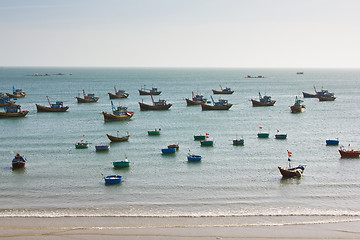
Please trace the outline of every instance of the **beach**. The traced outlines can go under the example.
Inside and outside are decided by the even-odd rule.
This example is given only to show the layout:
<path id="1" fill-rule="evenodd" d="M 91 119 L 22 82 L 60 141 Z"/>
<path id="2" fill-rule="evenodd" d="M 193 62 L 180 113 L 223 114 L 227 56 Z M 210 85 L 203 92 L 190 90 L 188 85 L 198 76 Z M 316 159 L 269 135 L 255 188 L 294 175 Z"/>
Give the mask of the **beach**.
<path id="1" fill-rule="evenodd" d="M 360 239 L 360 221 L 335 223 L 317 224 L 311 224 L 260 226 L 253 225 L 241 226 L 206 226 L 206 224 L 201 224 L 202 219 L 194 219 L 184 224 L 183 218 L 145 218 L 137 217 L 133 218 L 113 217 L 79 217 L 57 218 L 0 218 L 0 235 L 2 239 L 100 239 L 135 239 L 139 240 L 156 239 Z"/>

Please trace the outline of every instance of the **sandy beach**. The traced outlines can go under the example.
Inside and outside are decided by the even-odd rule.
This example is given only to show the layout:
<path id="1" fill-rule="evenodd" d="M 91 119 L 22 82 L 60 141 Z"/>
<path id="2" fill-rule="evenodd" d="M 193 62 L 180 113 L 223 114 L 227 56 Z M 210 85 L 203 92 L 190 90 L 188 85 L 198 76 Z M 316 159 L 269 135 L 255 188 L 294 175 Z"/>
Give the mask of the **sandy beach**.
<path id="1" fill-rule="evenodd" d="M 0 218 L 0 235 L 2 239 L 138 239 L 212 239 L 319 239 L 360 239 L 360 221 L 335 223 L 264 226 L 249 225 L 245 226 L 206 226 L 204 223 L 193 227 L 190 222 L 181 225 L 182 218 L 156 218 L 136 217 L 132 218 L 114 217 L 76 217 L 54 218 Z M 193 223 L 200 219 L 192 219 Z"/>

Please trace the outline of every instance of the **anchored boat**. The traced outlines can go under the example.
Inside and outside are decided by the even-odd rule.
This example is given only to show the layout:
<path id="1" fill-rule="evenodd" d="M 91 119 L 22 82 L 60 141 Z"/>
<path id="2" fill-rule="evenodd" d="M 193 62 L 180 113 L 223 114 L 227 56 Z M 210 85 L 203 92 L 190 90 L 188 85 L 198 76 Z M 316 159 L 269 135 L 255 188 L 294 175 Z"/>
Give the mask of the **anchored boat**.
<path id="1" fill-rule="evenodd" d="M 27 161 L 25 157 L 20 155 L 18 152 L 13 159 L 12 162 L 12 168 L 14 169 L 25 168 L 25 165 Z"/>
<path id="2" fill-rule="evenodd" d="M 303 100 L 299 99 L 298 99 L 297 95 L 295 101 L 294 105 L 290 107 L 292 113 L 299 113 L 304 112 L 306 108 L 304 104 L 303 105 Z"/>
<path id="3" fill-rule="evenodd" d="M 118 175 L 110 175 L 105 177 L 104 176 L 105 184 L 108 185 L 118 184 L 122 182 L 122 176 Z"/>
<path id="4" fill-rule="evenodd" d="M 212 96 L 211 97 L 213 104 L 214 105 L 209 105 L 205 103 L 201 103 L 201 106 L 203 111 L 214 110 L 229 110 L 232 106 L 232 104 L 228 103 L 228 100 L 219 99 L 219 101 L 217 102 L 215 102 Z"/>
<path id="5" fill-rule="evenodd" d="M 146 89 L 145 84 L 143 88 L 142 86 L 142 88 L 138 90 L 140 95 L 160 95 L 161 93 L 162 92 L 157 90 L 159 89 L 152 87 L 152 89 Z"/>
<path id="6" fill-rule="evenodd" d="M 221 91 L 220 89 L 220 91 L 216 90 L 213 89 L 212 92 L 213 90 L 213 94 L 232 94 L 235 92 L 231 90 L 232 89 L 227 87 L 223 89 L 220 84 Z"/>
<path id="7" fill-rule="evenodd" d="M 193 91 L 192 94 L 192 100 L 191 100 L 187 98 L 186 97 L 187 106 L 201 105 L 201 103 L 204 103 L 208 100 L 202 96 L 204 95 L 195 94 L 197 95 L 195 95 Z"/>
<path id="8" fill-rule="evenodd" d="M 122 89 L 118 90 L 116 89 L 116 85 L 115 87 L 114 85 L 115 93 L 116 94 L 108 93 L 110 99 L 115 99 L 126 98 L 130 95 L 124 91 L 126 90 L 120 90 Z"/>
<path id="9" fill-rule="evenodd" d="M 306 165 L 300 165 L 296 167 L 291 167 L 291 163 L 290 165 L 291 160 L 290 158 L 292 155 L 292 153 L 288 151 L 288 163 L 289 163 L 288 167 L 284 168 L 283 168 L 279 166 L 278 168 L 283 177 L 283 178 L 300 177 L 301 177 L 305 169 Z"/>
<path id="10" fill-rule="evenodd" d="M 127 132 L 127 136 L 119 137 L 118 136 L 119 131 L 117 131 L 117 135 L 116 137 L 108 134 L 106 134 L 110 141 L 113 142 L 121 142 L 128 141 L 130 137 L 129 132 Z"/>
<path id="11" fill-rule="evenodd" d="M 114 168 L 125 168 L 130 167 L 130 160 L 129 162 L 127 158 L 125 155 L 125 159 L 122 161 L 114 161 L 113 164 Z"/>
<path id="12" fill-rule="evenodd" d="M 79 97 L 74 97 L 77 99 L 78 103 L 93 103 L 98 101 L 99 99 L 99 97 L 95 97 L 95 94 L 87 94 L 86 96 L 84 89 L 83 92 L 83 98 Z"/>
<path id="13" fill-rule="evenodd" d="M 69 108 L 69 106 L 63 106 L 63 102 L 58 101 L 54 104 L 51 104 L 49 99 L 48 96 L 46 96 L 49 103 L 50 107 L 43 106 L 36 104 L 37 110 L 39 112 L 64 112 L 68 110 Z"/>
<path id="14" fill-rule="evenodd" d="M 360 155 L 360 151 L 358 150 L 356 151 L 352 149 L 347 149 L 343 146 L 341 146 L 339 150 L 339 152 L 342 158 L 358 158 Z M 350 145 L 349 146 L 350 148 Z"/>
<path id="15" fill-rule="evenodd" d="M 112 111 L 114 112 L 112 114 L 104 112 L 102 112 L 104 119 L 105 122 L 110 121 L 118 121 L 129 120 L 133 117 L 134 113 L 135 112 L 131 112 L 127 111 L 127 107 L 121 106 L 120 106 L 116 108 L 111 100 Z"/>
<path id="16" fill-rule="evenodd" d="M 275 106 L 273 105 L 277 102 L 275 100 L 271 100 L 271 96 L 262 96 L 260 92 L 259 93 L 259 101 L 252 99 L 251 99 L 253 107 L 266 106 Z"/>
<path id="17" fill-rule="evenodd" d="M 167 104 L 165 100 L 160 100 L 159 98 L 159 101 L 155 102 L 151 94 L 151 97 L 153 105 L 149 105 L 141 102 L 139 102 L 141 112 L 142 111 L 150 111 L 167 110 L 173 105 L 171 104 Z"/>
<path id="18" fill-rule="evenodd" d="M 21 107 L 20 105 L 16 105 L 14 106 L 3 107 L 5 108 L 5 112 L 0 112 L 0 118 L 9 118 L 20 117 L 24 117 L 30 112 L 26 110 L 25 111 L 21 111 Z"/>
<path id="19" fill-rule="evenodd" d="M 8 93 L 5 94 L 7 94 L 9 98 L 22 98 L 26 96 L 26 92 L 22 91 L 22 89 L 15 89 L 14 85 L 13 87 L 13 92 L 12 94 Z"/>

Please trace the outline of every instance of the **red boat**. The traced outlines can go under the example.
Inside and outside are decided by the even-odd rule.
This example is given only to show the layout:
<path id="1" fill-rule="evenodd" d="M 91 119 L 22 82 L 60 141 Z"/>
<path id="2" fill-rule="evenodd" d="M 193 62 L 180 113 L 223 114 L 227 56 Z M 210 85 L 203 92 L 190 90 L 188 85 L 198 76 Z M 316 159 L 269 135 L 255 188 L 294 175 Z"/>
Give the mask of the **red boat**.
<path id="1" fill-rule="evenodd" d="M 12 168 L 14 169 L 25 168 L 26 160 L 27 159 L 23 156 L 21 156 L 18 152 L 12 161 Z"/>
<path id="2" fill-rule="evenodd" d="M 346 150 L 342 145 L 339 150 L 339 152 L 342 158 L 358 158 L 360 155 L 360 151 L 356 151 L 352 149 L 350 150 Z"/>

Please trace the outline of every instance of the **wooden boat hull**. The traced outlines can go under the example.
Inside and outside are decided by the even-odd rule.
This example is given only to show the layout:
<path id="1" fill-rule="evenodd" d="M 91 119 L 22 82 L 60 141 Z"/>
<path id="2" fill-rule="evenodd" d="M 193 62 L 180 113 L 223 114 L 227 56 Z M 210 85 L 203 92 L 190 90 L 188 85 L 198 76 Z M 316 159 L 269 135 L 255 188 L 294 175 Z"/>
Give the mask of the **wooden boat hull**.
<path id="1" fill-rule="evenodd" d="M 268 102 L 262 102 L 252 99 L 251 99 L 253 107 L 268 106 L 275 106 L 273 105 L 277 102 L 276 101 Z"/>
<path id="2" fill-rule="evenodd" d="M 213 94 L 224 94 L 229 95 L 234 93 L 234 91 L 224 91 L 212 90 L 213 92 Z"/>
<path id="3" fill-rule="evenodd" d="M 26 92 L 24 92 L 18 95 L 7 93 L 5 94 L 10 98 L 24 98 L 26 96 Z"/>
<path id="4" fill-rule="evenodd" d="M 286 139 L 287 138 L 287 134 L 276 134 L 275 137 L 277 139 Z"/>
<path id="5" fill-rule="evenodd" d="M 138 90 L 140 95 L 160 95 L 162 91 L 154 92 L 149 92 L 141 90 Z"/>
<path id="6" fill-rule="evenodd" d="M 290 107 L 291 111 L 291 113 L 300 113 L 304 112 L 306 108 L 305 107 L 301 107 L 293 105 L 293 106 Z"/>
<path id="7" fill-rule="evenodd" d="M 80 103 L 93 103 L 98 101 L 99 99 L 99 97 L 95 97 L 94 99 L 86 99 L 78 97 L 76 97 L 76 98 L 79 104 Z"/>
<path id="8" fill-rule="evenodd" d="M 280 172 L 284 178 L 301 177 L 303 172 L 303 170 L 299 169 L 289 170 L 279 167 L 278 168 Z"/>
<path id="9" fill-rule="evenodd" d="M 339 152 L 342 158 L 358 158 L 360 155 L 360 151 L 347 151 L 339 150 Z"/>
<path id="10" fill-rule="evenodd" d="M 109 185 L 118 184 L 122 182 L 122 176 L 116 175 L 112 175 L 108 176 L 104 178 L 106 186 L 107 185 Z"/>
<path id="11" fill-rule="evenodd" d="M 304 92 L 301 93 L 303 93 L 303 97 L 306 98 L 317 98 L 317 95 L 316 94 L 312 94 Z"/>
<path id="12" fill-rule="evenodd" d="M 107 134 L 106 134 L 110 141 L 115 142 L 121 142 L 128 141 L 130 137 L 130 135 L 123 137 L 117 137 Z"/>
<path id="13" fill-rule="evenodd" d="M 241 140 L 233 140 L 233 145 L 244 145 L 244 139 L 239 139 Z"/>
<path id="14" fill-rule="evenodd" d="M 199 155 L 191 155 L 187 157 L 188 161 L 191 162 L 200 162 L 202 159 L 203 158 Z"/>
<path id="15" fill-rule="evenodd" d="M 339 145 L 339 140 L 326 140 L 326 145 L 332 145 L 336 146 Z"/>
<path id="16" fill-rule="evenodd" d="M 201 104 L 201 103 L 205 103 L 205 100 L 200 102 L 198 101 L 194 101 L 186 98 L 187 107 L 188 106 L 202 105 Z"/>
<path id="17" fill-rule="evenodd" d="M 68 110 L 69 108 L 69 106 L 64 107 L 60 108 L 54 108 L 43 106 L 36 104 L 37 110 L 39 112 L 64 112 Z"/>
<path id="18" fill-rule="evenodd" d="M 14 103 L 16 102 L 7 102 L 5 103 L 0 103 L 0 107 L 5 107 L 16 106 L 20 106 Z"/>
<path id="19" fill-rule="evenodd" d="M 128 161 L 120 161 L 116 162 L 113 162 L 113 167 L 116 168 L 125 168 L 130 167 L 130 162 Z"/>
<path id="20" fill-rule="evenodd" d="M 166 149 L 161 149 L 163 155 L 164 154 L 174 154 L 176 152 L 176 148 L 164 148 Z"/>
<path id="21" fill-rule="evenodd" d="M 319 95 L 317 96 L 320 102 L 321 101 L 333 101 L 337 98 L 336 97 L 332 96 L 325 96 Z"/>
<path id="22" fill-rule="evenodd" d="M 202 147 L 203 146 L 213 146 L 214 142 L 215 141 L 209 141 L 203 140 L 205 141 L 200 141 Z"/>
<path id="23" fill-rule="evenodd" d="M 203 103 L 201 103 L 202 111 L 217 110 L 229 110 L 232 106 L 232 104 L 230 104 L 223 106 L 214 106 Z"/>
<path id="24" fill-rule="evenodd" d="M 206 138 L 206 136 L 204 135 L 195 135 L 194 138 L 194 140 L 205 140 Z"/>
<path id="25" fill-rule="evenodd" d="M 258 138 L 269 138 L 269 133 L 258 133 Z"/>
<path id="26" fill-rule="evenodd" d="M 25 168 L 25 166 L 26 162 L 12 162 L 12 169 L 18 169 Z"/>
<path id="27" fill-rule="evenodd" d="M 118 116 L 119 115 L 110 114 L 103 112 L 102 113 L 104 116 L 104 121 L 120 121 L 129 120 L 133 117 L 134 113 L 135 112 L 128 112 L 128 115 L 124 115 Z"/>
<path id="28" fill-rule="evenodd" d="M 126 98 L 130 95 L 127 93 L 126 93 L 122 95 L 118 95 L 110 93 L 108 93 L 110 99 L 117 99 Z"/>
<path id="29" fill-rule="evenodd" d="M 11 118 L 20 117 L 24 117 L 30 112 L 28 111 L 23 111 L 15 113 L 10 113 L 0 112 L 0 118 Z"/>
<path id="30" fill-rule="evenodd" d="M 167 110 L 173 105 L 171 104 L 167 104 L 162 106 L 158 106 L 150 105 L 139 102 L 141 112 L 142 111 L 156 111 Z"/>

